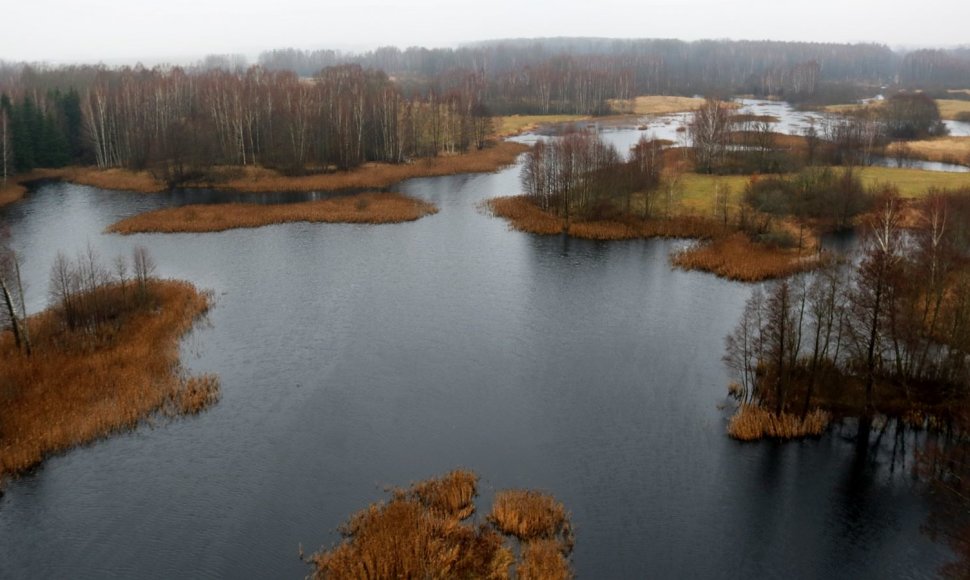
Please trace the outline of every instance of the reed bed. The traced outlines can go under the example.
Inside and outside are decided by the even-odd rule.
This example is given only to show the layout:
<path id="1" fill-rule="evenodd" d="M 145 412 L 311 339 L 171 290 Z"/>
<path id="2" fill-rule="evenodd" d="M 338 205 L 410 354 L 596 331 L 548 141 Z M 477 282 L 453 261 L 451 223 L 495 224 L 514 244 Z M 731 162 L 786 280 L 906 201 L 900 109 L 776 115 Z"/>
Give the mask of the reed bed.
<path id="1" fill-rule="evenodd" d="M 345 540 L 336 547 L 312 555 L 308 561 L 315 566 L 314 578 L 341 579 L 380 578 L 471 578 L 508 579 L 515 558 L 500 534 L 485 526 L 476 527 L 463 522 L 474 510 L 473 499 L 477 494 L 477 477 L 474 473 L 458 470 L 439 478 L 418 483 L 406 490 L 396 490 L 388 503 L 376 503 L 355 514 L 340 528 Z"/>
<path id="2" fill-rule="evenodd" d="M 902 147 L 904 156 L 938 162 L 970 165 L 970 137 L 944 137 L 935 139 L 917 141 L 897 142 L 889 146 L 887 152 L 890 156 L 894 156 L 899 152 L 897 148 Z"/>
<path id="3" fill-rule="evenodd" d="M 748 236 L 742 233 L 737 233 L 691 247 L 672 256 L 671 260 L 673 264 L 684 269 L 706 271 L 727 279 L 745 282 L 754 282 L 783 277 L 815 268 L 818 264 L 818 257 L 815 252 L 798 254 L 795 250 L 770 247 L 752 242 Z"/>
<path id="4" fill-rule="evenodd" d="M 767 438 L 784 439 L 795 439 L 809 437 L 817 437 L 823 434 L 830 423 L 831 415 L 827 412 L 820 409 L 816 409 L 810 412 L 803 418 L 794 414 L 784 413 L 778 415 L 756 404 L 743 404 L 738 409 L 735 415 L 730 419 L 727 429 L 728 434 L 733 438 L 743 441 L 753 441 Z"/>
<path id="5" fill-rule="evenodd" d="M 394 491 L 389 501 L 374 504 L 352 516 L 340 529 L 344 539 L 339 545 L 312 555 L 307 561 L 315 567 L 313 577 L 319 579 L 400 578 L 464 578 L 507 579 L 512 578 L 554 580 L 571 578 L 572 574 L 567 557 L 572 548 L 572 537 L 565 541 L 569 527 L 564 508 L 550 496 L 538 494 L 541 500 L 506 505 L 507 510 L 521 508 L 545 511 L 543 524 L 546 530 L 561 530 L 542 538 L 533 533 L 531 539 L 520 546 L 521 561 L 516 561 L 511 538 L 495 525 L 490 516 L 487 524 L 476 525 L 467 520 L 474 511 L 473 499 L 477 494 L 477 474 L 463 470 L 455 470 L 442 477 L 417 483 L 408 488 Z M 496 499 L 510 493 L 514 496 L 527 492 L 499 492 Z"/>
<path id="6" fill-rule="evenodd" d="M 541 539 L 560 540 L 566 548 L 572 549 L 572 535 L 570 521 L 564 506 L 549 494 L 531 490 L 506 490 L 497 493 L 488 519 L 501 533 L 512 536 L 525 542 Z"/>
<path id="7" fill-rule="evenodd" d="M 940 116 L 944 119 L 959 119 L 962 113 L 970 113 L 970 101 L 951 99 L 938 99 L 936 102 L 939 108 Z"/>
<path id="8" fill-rule="evenodd" d="M 723 228 L 713 220 L 690 216 L 677 216 L 666 220 L 654 219 L 625 218 L 612 220 L 572 221 L 567 225 L 566 220 L 552 213 L 540 209 L 526 195 L 494 198 L 488 201 L 486 207 L 496 216 L 507 220 L 513 229 L 541 235 L 567 234 L 579 238 L 598 240 L 620 240 L 668 237 L 706 238 L 719 234 Z"/>
<path id="9" fill-rule="evenodd" d="M 269 205 L 240 203 L 192 205 L 160 209 L 135 215 L 110 225 L 106 231 L 125 235 L 137 233 L 159 233 L 214 232 L 243 228 L 255 228 L 275 224 L 295 222 L 326 223 L 357 223 L 380 224 L 413 221 L 425 216 L 437 213 L 438 209 L 432 204 L 396 193 L 363 193 L 354 195 L 298 203 Z"/>
<path id="10" fill-rule="evenodd" d="M 454 470 L 441 478 L 424 481 L 414 485 L 410 490 L 410 494 L 423 504 L 431 513 L 459 521 L 469 518 L 475 511 L 474 499 L 477 492 L 477 485 L 478 477 L 475 473 L 465 470 Z"/>
<path id="11" fill-rule="evenodd" d="M 118 323 L 93 336 L 84 331 L 69 331 L 62 328 L 53 308 L 28 318 L 33 340 L 33 354 L 29 357 L 19 353 L 9 332 L 0 337 L 0 386 L 0 477 L 17 474 L 41 462 L 45 457 L 135 426 L 154 412 L 172 408 L 179 412 L 197 412 L 218 398 L 218 380 L 211 376 L 187 378 L 179 371 L 179 340 L 210 307 L 210 298 L 187 282 L 150 280 L 147 287 L 156 307 L 125 311 L 120 315 Z M 134 290 L 117 284 L 103 290 L 120 298 Z"/>
<path id="12" fill-rule="evenodd" d="M 568 580 L 574 577 L 564 554 L 560 542 L 553 540 L 536 540 L 526 544 L 523 550 L 522 560 L 517 569 L 517 579 L 522 580 Z"/>
<path id="13" fill-rule="evenodd" d="M 615 113 L 624 114 L 649 115 L 659 115 L 692 111 L 701 107 L 705 101 L 701 98 L 673 96 L 651 95 L 647 96 L 638 96 L 633 99 L 620 100 L 616 99 L 610 100 L 609 104 Z"/>
<path id="14" fill-rule="evenodd" d="M 563 114 L 559 115 L 511 115 L 495 118 L 496 124 L 495 137 L 507 137 L 533 131 L 542 126 L 582 121 L 592 118 L 584 115 L 576 115 Z"/>

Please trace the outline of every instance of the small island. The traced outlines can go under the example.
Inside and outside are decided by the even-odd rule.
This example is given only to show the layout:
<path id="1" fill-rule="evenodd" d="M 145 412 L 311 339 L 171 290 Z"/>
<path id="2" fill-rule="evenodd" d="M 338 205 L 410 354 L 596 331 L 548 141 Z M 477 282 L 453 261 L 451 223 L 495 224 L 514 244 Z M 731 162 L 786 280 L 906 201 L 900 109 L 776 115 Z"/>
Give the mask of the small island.
<path id="1" fill-rule="evenodd" d="M 120 234 L 153 233 L 215 232 L 241 228 L 253 228 L 276 224 L 296 222 L 323 223 L 356 223 L 381 224 L 413 221 L 438 212 L 437 208 L 432 204 L 396 193 L 377 193 L 371 192 L 328 199 L 286 204 L 274 204 L 270 205 L 237 203 L 223 204 L 201 204 L 167 208 L 143 213 L 116 222 L 107 228 L 107 232 Z"/>
<path id="2" fill-rule="evenodd" d="M 373 505 L 353 515 L 340 529 L 345 540 L 338 545 L 310 556 L 307 561 L 314 567 L 313 579 L 404 578 L 484 578 L 497 580 L 515 577 L 525 580 L 566 580 L 574 577 L 569 560 L 574 540 L 568 513 L 562 504 L 549 494 L 532 490 L 501 490 L 495 494 L 492 509 L 483 523 L 476 525 L 472 518 L 476 511 L 474 500 L 477 495 L 478 475 L 466 470 L 455 470 L 441 477 L 419 482 L 406 489 L 394 489 L 390 501 Z"/>

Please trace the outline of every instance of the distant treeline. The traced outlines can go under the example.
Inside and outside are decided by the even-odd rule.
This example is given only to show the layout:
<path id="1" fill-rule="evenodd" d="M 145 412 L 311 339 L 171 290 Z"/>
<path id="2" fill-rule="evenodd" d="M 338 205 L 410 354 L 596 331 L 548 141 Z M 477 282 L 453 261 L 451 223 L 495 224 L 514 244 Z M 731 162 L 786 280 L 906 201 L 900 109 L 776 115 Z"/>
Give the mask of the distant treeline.
<path id="1" fill-rule="evenodd" d="M 495 40 L 454 49 L 406 48 L 385 47 L 361 54 L 347 54 L 329 50 L 307 51 L 286 49 L 263 52 L 257 62 L 269 69 L 292 70 L 307 76 L 324 67 L 350 63 L 384 71 L 417 90 L 439 82 L 457 71 L 471 71 L 483 75 L 487 84 L 487 102 L 494 110 L 527 113 L 595 113 L 604 109 L 603 99 L 624 99 L 636 94 L 724 95 L 741 93 L 783 97 L 791 101 L 836 100 L 855 97 L 854 86 L 898 85 L 909 88 L 966 88 L 970 83 L 970 49 L 923 50 L 902 54 L 883 45 L 761 41 L 706 40 L 690 42 L 665 39 L 624 40 L 585 38 Z M 219 59 L 213 59 L 208 65 L 224 66 Z"/>
<path id="2" fill-rule="evenodd" d="M 490 130 L 490 116 L 482 101 L 482 87 L 472 76 L 442 92 L 431 90 L 419 95 L 407 95 L 383 73 L 349 64 L 320 70 L 312 79 L 302 79 L 292 72 L 253 67 L 243 71 L 124 68 L 112 70 L 101 67 L 26 68 L 0 88 L 0 138 L 16 172 L 23 172 L 39 166 L 55 167 L 69 163 L 95 163 L 99 166 L 154 170 L 172 184 L 194 177 L 216 165 L 259 165 L 295 172 L 333 168 L 348 169 L 370 161 L 396 162 L 483 147 Z"/>

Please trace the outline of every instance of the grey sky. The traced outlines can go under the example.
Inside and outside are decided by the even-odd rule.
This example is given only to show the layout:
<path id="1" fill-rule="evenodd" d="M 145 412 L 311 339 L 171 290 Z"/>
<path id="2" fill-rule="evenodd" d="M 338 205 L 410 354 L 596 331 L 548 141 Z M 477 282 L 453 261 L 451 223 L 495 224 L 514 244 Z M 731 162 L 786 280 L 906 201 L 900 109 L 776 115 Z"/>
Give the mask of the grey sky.
<path id="1" fill-rule="evenodd" d="M 764 39 L 831 41 L 876 41 L 894 46 L 932 45 L 939 46 L 970 43 L 970 1 L 964 0 L 807 0 L 696 0 L 683 2 L 631 0 L 563 0 L 540 2 L 525 0 L 408 0 L 404 1 L 296 0 L 4 0 L 0 13 L 0 59 L 61 62 L 195 59 L 209 53 L 242 53 L 252 56 L 262 50 L 281 47 L 363 49 L 384 45 L 450 46 L 465 41 L 497 38 L 567 36 Z"/>

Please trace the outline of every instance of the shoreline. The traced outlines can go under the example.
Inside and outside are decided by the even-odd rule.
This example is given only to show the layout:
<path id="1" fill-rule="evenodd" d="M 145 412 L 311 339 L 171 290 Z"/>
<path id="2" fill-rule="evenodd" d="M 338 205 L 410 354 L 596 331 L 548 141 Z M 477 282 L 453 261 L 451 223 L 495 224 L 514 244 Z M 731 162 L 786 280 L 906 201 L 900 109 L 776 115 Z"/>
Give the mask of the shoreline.
<path id="1" fill-rule="evenodd" d="M 538 235 L 566 235 L 582 239 L 609 241 L 662 238 L 688 238 L 702 241 L 697 245 L 670 256 L 671 264 L 686 270 L 704 271 L 726 279 L 742 282 L 756 282 L 783 277 L 814 268 L 818 263 L 813 248 L 814 240 L 810 240 L 801 253 L 790 249 L 772 248 L 750 241 L 747 236 L 712 219 L 683 215 L 662 219 L 627 217 L 612 220 L 576 221 L 568 223 L 562 218 L 537 207 L 524 195 L 493 198 L 485 202 L 485 207 L 495 216 L 507 221 L 511 229 Z"/>
<path id="2" fill-rule="evenodd" d="M 271 169 L 251 166 L 239 167 L 210 167 L 215 179 L 189 180 L 176 187 L 182 188 L 207 189 L 245 193 L 334 191 L 360 189 L 381 189 L 408 179 L 474 173 L 489 173 L 513 164 L 519 155 L 529 149 L 527 145 L 508 141 L 500 141 L 491 147 L 462 154 L 420 159 L 404 164 L 368 163 L 352 170 L 296 176 L 288 176 Z M 13 178 L 0 196 L 0 206 L 19 201 L 27 191 L 30 183 L 46 180 L 60 180 L 104 189 L 130 191 L 141 193 L 158 193 L 174 189 L 147 171 L 134 171 L 116 168 L 102 170 L 94 167 L 72 166 L 58 169 L 39 169 Z"/>

